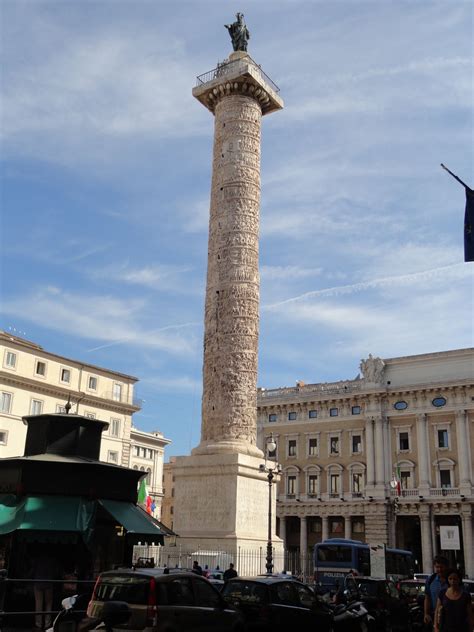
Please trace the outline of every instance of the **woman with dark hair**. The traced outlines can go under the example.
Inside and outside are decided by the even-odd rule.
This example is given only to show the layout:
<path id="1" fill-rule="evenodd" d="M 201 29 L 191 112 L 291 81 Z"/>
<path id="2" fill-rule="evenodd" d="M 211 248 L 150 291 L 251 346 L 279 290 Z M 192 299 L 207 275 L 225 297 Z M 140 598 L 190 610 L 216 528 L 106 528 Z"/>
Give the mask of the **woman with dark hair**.
<path id="1" fill-rule="evenodd" d="M 456 569 L 450 569 L 447 574 L 448 584 L 448 588 L 442 589 L 439 594 L 437 602 L 434 620 L 435 622 L 435 632 L 471 632 L 474 628 L 474 617 L 472 607 L 470 594 L 463 589 L 461 573 Z"/>

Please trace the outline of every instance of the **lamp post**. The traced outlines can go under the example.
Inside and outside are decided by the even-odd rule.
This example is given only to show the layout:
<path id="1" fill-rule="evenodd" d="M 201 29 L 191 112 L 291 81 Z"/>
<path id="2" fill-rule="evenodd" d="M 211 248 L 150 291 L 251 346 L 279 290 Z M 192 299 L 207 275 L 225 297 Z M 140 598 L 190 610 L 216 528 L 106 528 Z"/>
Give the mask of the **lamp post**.
<path id="1" fill-rule="evenodd" d="M 266 572 L 270 575 L 273 571 L 273 557 L 272 534 L 272 486 L 275 476 L 281 473 L 281 467 L 278 463 L 274 462 L 271 468 L 267 463 L 267 457 L 276 450 L 277 445 L 272 435 L 267 439 L 265 453 L 265 464 L 260 464 L 260 471 L 267 473 L 267 478 L 269 486 L 268 522 L 268 535 L 266 561 Z"/>

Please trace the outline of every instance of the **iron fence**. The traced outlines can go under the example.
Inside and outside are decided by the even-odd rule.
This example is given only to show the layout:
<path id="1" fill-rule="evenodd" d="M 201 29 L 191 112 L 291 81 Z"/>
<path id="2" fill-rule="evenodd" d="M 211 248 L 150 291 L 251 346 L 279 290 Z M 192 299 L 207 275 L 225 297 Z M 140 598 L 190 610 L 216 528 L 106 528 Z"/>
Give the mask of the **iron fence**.
<path id="1" fill-rule="evenodd" d="M 5 573 L 0 573 L 0 631 L 4 632 L 34 629 L 34 622 L 36 617 L 41 617 L 43 621 L 52 620 L 61 610 L 61 600 L 74 594 L 85 593 L 91 593 L 96 580 L 80 580 L 72 577 L 55 580 L 48 579 L 8 578 Z M 52 588 L 51 609 L 35 609 L 34 588 L 40 586 Z"/>
<path id="2" fill-rule="evenodd" d="M 218 63 L 217 67 L 197 77 L 196 84 L 198 87 L 216 79 L 225 77 L 227 75 L 232 73 L 245 65 L 252 65 L 265 82 L 270 85 L 273 91 L 277 93 L 280 91 L 279 87 L 275 84 L 254 60 L 249 56 L 242 59 L 228 62 Z"/>
<path id="3" fill-rule="evenodd" d="M 134 547 L 133 564 L 137 563 L 139 558 L 151 560 L 154 566 L 162 567 L 191 569 L 194 561 L 198 561 L 199 565 L 203 568 L 226 570 L 230 563 L 234 564 L 239 576 L 254 576 L 266 573 L 266 546 L 251 549 L 240 547 L 235 550 L 208 550 L 200 548 L 190 548 L 177 544 L 177 546 L 156 546 L 138 545 Z M 311 553 L 300 555 L 299 551 L 283 551 L 274 547 L 273 554 L 274 573 L 287 573 L 296 576 L 306 583 L 313 583 L 313 566 Z"/>

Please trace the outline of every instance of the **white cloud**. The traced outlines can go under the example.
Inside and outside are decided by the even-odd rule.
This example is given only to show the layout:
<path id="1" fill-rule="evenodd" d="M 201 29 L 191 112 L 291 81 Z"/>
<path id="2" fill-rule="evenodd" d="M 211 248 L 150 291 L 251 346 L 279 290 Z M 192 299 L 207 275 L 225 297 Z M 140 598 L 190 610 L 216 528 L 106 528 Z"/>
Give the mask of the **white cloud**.
<path id="1" fill-rule="evenodd" d="M 154 348 L 173 355 L 194 354 L 198 350 L 193 329 L 196 325 L 192 322 L 179 325 L 167 325 L 157 329 L 145 328 L 143 324 L 147 307 L 145 301 L 128 298 L 123 300 L 108 296 L 64 292 L 56 287 L 49 287 L 18 298 L 5 300 L 2 307 L 4 314 L 19 317 L 38 326 L 43 327 L 65 334 L 91 340 L 101 341 L 102 344 L 94 349 L 120 344 L 149 348 Z"/>
<path id="2" fill-rule="evenodd" d="M 322 268 L 306 268 L 288 265 L 289 266 L 280 266 L 262 265 L 260 268 L 260 272 L 261 278 L 267 281 L 275 281 L 300 279 L 318 276 L 322 273 Z"/>
<path id="3" fill-rule="evenodd" d="M 173 377 L 167 376 L 152 376 L 154 375 L 143 378 L 142 382 L 159 391 L 172 392 L 189 392 L 197 395 L 201 393 L 202 387 L 202 381 L 186 375 L 181 375 Z"/>

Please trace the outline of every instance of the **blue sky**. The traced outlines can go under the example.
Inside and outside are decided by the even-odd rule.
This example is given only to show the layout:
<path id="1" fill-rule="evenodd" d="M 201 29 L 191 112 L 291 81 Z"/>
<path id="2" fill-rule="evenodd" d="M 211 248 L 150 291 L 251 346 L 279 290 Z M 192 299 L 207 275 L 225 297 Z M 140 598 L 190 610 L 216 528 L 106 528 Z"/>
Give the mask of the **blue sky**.
<path id="1" fill-rule="evenodd" d="M 191 95 L 196 76 L 213 68 L 232 51 L 224 24 L 233 21 L 235 12 L 243 11 L 251 36 L 248 52 L 280 88 L 286 108 L 263 119 L 261 233 L 261 312 L 259 385 L 267 388 L 356 377 L 360 359 L 370 354 L 390 357 L 472 346 L 473 264 L 463 264 L 463 189 L 438 166 L 442 161 L 473 187 L 473 9 L 472 2 L 243 0 L 237 4 L 226 1 L 1 1 L 3 77 L 2 84 L 2 309 L 0 327 L 15 329 L 52 352 L 138 376 L 137 396 L 146 400 L 134 423 L 145 430 L 159 429 L 173 441 L 166 454 L 184 454 L 199 443 L 203 321 L 213 117 Z"/>

